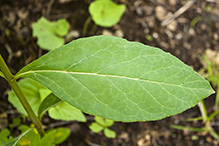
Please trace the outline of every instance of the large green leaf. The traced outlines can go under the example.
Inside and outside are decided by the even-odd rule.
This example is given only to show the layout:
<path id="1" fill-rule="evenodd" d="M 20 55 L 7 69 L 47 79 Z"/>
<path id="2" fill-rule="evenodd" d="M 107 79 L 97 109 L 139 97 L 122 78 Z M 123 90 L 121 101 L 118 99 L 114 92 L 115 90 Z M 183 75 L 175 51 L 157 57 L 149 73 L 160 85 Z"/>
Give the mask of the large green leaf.
<path id="1" fill-rule="evenodd" d="M 157 120 L 169 116 L 177 114 L 197 104 L 202 99 L 208 96 L 214 92 L 209 83 L 191 68 L 172 55 L 164 52 L 160 49 L 144 45 L 137 42 L 130 42 L 124 39 L 111 36 L 96 36 L 92 37 L 79 39 L 61 47 L 53 50 L 25 67 L 16 74 L 14 78 L 25 77 L 29 77 L 39 82 L 48 88 L 58 97 L 87 113 L 118 121 L 136 121 Z"/>

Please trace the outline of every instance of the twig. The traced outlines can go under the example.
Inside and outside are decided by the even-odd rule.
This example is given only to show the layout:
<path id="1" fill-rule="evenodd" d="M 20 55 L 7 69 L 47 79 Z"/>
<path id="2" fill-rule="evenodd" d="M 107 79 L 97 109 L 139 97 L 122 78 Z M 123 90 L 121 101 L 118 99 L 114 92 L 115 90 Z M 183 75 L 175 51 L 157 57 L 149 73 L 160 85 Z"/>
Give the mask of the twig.
<path id="1" fill-rule="evenodd" d="M 163 21 L 162 20 L 161 26 L 165 26 L 171 22 L 171 21 L 179 16 L 191 7 L 197 0 L 191 0 L 189 1 L 183 6 L 179 9 L 171 16 Z"/>

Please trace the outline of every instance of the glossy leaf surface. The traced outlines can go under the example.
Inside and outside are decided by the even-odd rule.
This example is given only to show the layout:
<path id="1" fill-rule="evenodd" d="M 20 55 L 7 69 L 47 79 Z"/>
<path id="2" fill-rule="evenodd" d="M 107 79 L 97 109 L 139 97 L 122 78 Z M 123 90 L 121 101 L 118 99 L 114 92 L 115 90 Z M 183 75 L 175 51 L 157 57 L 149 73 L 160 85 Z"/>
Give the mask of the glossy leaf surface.
<path id="1" fill-rule="evenodd" d="M 76 40 L 59 48 L 55 49 L 38 59 L 28 65 L 15 75 L 15 78 L 24 77 L 29 77 L 39 82 L 48 88 L 58 97 L 87 113 L 118 121 L 138 121 L 157 120 L 169 116 L 177 114 L 189 108 L 194 106 L 202 99 L 208 96 L 214 92 L 209 83 L 193 70 L 171 54 L 164 52 L 160 49 L 144 45 L 137 42 L 130 42 L 124 39 L 111 36 L 93 36 L 95 37 L 84 38 Z"/>

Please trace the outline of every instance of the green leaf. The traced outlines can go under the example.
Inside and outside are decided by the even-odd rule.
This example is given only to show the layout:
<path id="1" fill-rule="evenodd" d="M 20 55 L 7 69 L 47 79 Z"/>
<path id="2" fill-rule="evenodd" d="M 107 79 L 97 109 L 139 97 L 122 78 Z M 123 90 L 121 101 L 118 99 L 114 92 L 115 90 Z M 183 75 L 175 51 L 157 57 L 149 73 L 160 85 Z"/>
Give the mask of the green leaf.
<path id="1" fill-rule="evenodd" d="M 56 132 L 56 130 L 54 131 L 49 132 L 45 134 L 45 135 L 41 140 L 41 138 L 36 129 L 35 129 L 31 131 L 26 134 L 25 137 L 21 137 L 23 138 L 19 140 L 19 142 L 21 145 L 36 146 L 55 146 L 54 144 Z M 21 125 L 18 130 L 25 131 L 30 129 L 30 127 L 26 125 Z"/>
<path id="2" fill-rule="evenodd" d="M 23 137 L 21 137 L 23 138 L 19 140 L 19 143 L 22 145 L 29 145 L 30 143 L 34 143 L 34 141 L 40 141 L 41 138 L 36 129 L 33 129 L 33 130 L 29 132 Z M 18 129 L 22 132 L 22 133 L 32 128 L 34 128 L 26 125 L 21 125 L 21 127 L 20 125 Z"/>
<path id="3" fill-rule="evenodd" d="M 45 134 L 45 136 L 41 139 L 40 143 L 37 143 L 34 145 L 39 146 L 55 146 L 54 142 L 56 137 L 55 138 L 56 132 L 57 131 L 52 131 L 50 132 Z"/>
<path id="4" fill-rule="evenodd" d="M 56 96 L 52 93 L 48 95 L 43 101 L 40 106 L 38 110 L 38 115 L 40 118 L 41 120 L 42 115 L 48 110 L 53 107 L 63 102 Z"/>
<path id="5" fill-rule="evenodd" d="M 37 81 L 48 88 L 57 96 L 64 101 L 87 113 L 114 120 L 127 122 L 134 121 L 139 121 L 156 120 L 180 113 L 183 111 L 196 105 L 200 100 L 205 98 L 214 92 L 209 83 L 204 79 L 190 67 L 186 65 L 178 59 L 170 54 L 165 52 L 160 49 L 144 45 L 137 42 L 130 42 L 124 39 L 111 36 L 96 36 L 79 39 L 61 47 L 53 50 L 40 58 L 31 63 L 22 69 L 15 75 L 15 79 L 22 77 L 29 77 Z"/>
<path id="6" fill-rule="evenodd" d="M 1 130 L 0 133 L 0 146 L 4 146 L 5 144 L 14 140 L 13 137 L 12 137 L 8 135 L 10 135 L 10 131 L 6 128 L 5 128 Z M 9 139 L 8 137 L 9 136 Z"/>
<path id="7" fill-rule="evenodd" d="M 97 133 L 103 130 L 105 128 L 100 125 L 94 122 L 88 127 L 94 132 Z"/>
<path id="8" fill-rule="evenodd" d="M 38 37 L 38 39 L 37 43 L 42 49 L 51 50 L 58 47 L 62 46 L 65 42 L 64 38 L 61 38 L 67 34 L 69 28 L 68 21 L 67 23 L 66 19 L 60 19 L 56 22 L 51 22 L 46 19 L 47 18 L 42 17 L 36 22 L 38 23 L 33 23 L 33 35 L 34 37 Z"/>
<path id="9" fill-rule="evenodd" d="M 7 146 L 16 146 L 19 140 L 23 138 L 27 133 L 34 129 L 35 128 L 30 128 L 32 129 L 29 129 L 26 131 L 20 134 L 15 140 L 11 141 L 4 145 Z"/>
<path id="10" fill-rule="evenodd" d="M 96 122 L 104 127 L 109 127 L 113 125 L 114 123 L 114 121 L 112 120 L 107 119 L 97 116 L 95 116 L 95 120 Z"/>
<path id="11" fill-rule="evenodd" d="M 49 130 L 49 131 L 46 132 L 49 133 L 55 130 L 56 131 L 55 138 L 53 142 L 53 144 L 60 144 L 66 140 L 69 136 L 71 132 L 68 128 L 62 127 L 57 127 L 59 128 Z"/>
<path id="12" fill-rule="evenodd" d="M 124 4 L 118 5 L 112 1 L 110 0 L 96 0 L 91 3 L 89 7 L 89 12 L 91 15 L 94 22 L 98 25 L 105 27 L 110 27 L 114 25 L 120 21 L 121 17 L 125 11 L 126 7 Z"/>
<path id="13" fill-rule="evenodd" d="M 6 136 L 6 137 L 10 135 L 10 131 L 6 128 L 2 129 L 1 128 L 0 135 Z"/>
<path id="14" fill-rule="evenodd" d="M 116 136 L 116 132 L 107 128 L 105 128 L 104 131 L 104 135 L 108 138 L 115 138 Z"/>
<path id="15" fill-rule="evenodd" d="M 43 101 L 46 96 L 43 97 L 43 99 L 40 95 L 43 93 L 40 94 L 41 89 L 49 90 L 37 82 L 29 78 L 24 78 L 18 82 L 18 84 L 23 92 L 24 96 L 25 96 L 32 108 L 35 114 L 37 115 L 37 112 L 40 105 L 42 101 Z M 8 99 L 11 104 L 21 113 L 27 116 L 29 116 L 28 115 L 21 104 L 15 93 L 12 90 L 8 92 Z M 49 93 L 52 91 L 48 91 Z"/>
<path id="16" fill-rule="evenodd" d="M 68 121 L 72 120 L 76 120 L 82 122 L 86 122 L 86 119 L 83 113 L 79 110 L 73 106 L 65 102 L 63 102 L 61 103 L 55 107 L 51 108 L 48 112 L 49 112 L 49 116 L 54 119 Z"/>

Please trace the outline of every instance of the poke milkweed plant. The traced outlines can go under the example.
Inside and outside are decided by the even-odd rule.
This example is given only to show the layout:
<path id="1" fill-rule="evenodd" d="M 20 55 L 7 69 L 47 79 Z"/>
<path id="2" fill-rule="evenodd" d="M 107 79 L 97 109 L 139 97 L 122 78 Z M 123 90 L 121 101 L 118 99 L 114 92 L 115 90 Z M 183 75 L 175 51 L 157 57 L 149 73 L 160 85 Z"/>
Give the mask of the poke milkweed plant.
<path id="1" fill-rule="evenodd" d="M 203 99 L 207 97 L 214 92 L 208 81 L 203 78 L 197 73 L 178 59 L 170 54 L 165 52 L 158 48 L 152 47 L 136 42 L 130 42 L 124 39 L 111 36 L 92 36 L 94 37 L 83 38 L 75 40 L 68 44 L 55 49 L 44 55 L 23 68 L 16 74 L 12 75 L 2 57 L 0 55 L 0 76 L 6 79 L 19 99 L 42 138 L 48 137 L 53 134 L 44 136 L 45 132 L 39 119 L 35 114 L 19 87 L 16 80 L 23 77 L 27 77 L 33 79 L 47 88 L 53 93 L 47 98 L 54 99 L 46 102 L 53 101 L 48 104 L 44 104 L 41 111 L 45 111 L 46 109 L 61 100 L 81 110 L 86 113 L 109 119 L 116 121 L 128 122 L 141 121 L 148 121 L 157 120 L 180 113 L 194 106 Z M 57 96 L 59 100 L 56 101 Z"/>

